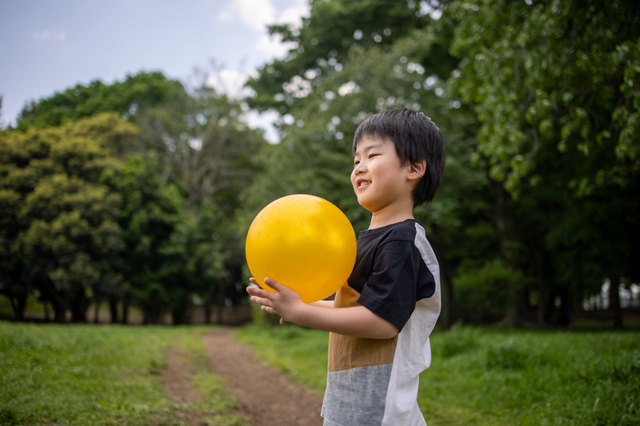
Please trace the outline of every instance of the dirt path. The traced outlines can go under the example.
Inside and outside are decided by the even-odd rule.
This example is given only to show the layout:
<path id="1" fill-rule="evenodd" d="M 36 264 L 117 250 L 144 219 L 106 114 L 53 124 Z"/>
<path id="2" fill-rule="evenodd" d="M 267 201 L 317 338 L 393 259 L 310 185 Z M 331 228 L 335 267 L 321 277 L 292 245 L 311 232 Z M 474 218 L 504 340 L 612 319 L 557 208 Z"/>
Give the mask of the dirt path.
<path id="1" fill-rule="evenodd" d="M 230 328 L 212 330 L 204 335 L 207 355 L 210 359 L 213 372 L 225 378 L 227 387 L 232 391 L 234 396 L 241 404 L 241 409 L 236 413 L 251 420 L 253 426 L 322 426 L 320 414 L 322 399 L 317 392 L 293 384 L 284 373 L 279 372 L 266 365 L 259 364 L 253 350 L 247 345 L 235 341 L 232 336 L 235 330 Z M 195 389 L 189 378 L 194 372 L 188 364 L 182 361 L 184 354 L 179 350 L 174 348 L 168 352 L 168 367 L 163 370 L 161 379 L 167 395 L 176 402 L 176 409 L 188 425 L 200 425 L 205 424 L 198 415 L 188 410 L 189 405 L 203 398 Z"/>
<path id="2" fill-rule="evenodd" d="M 227 387 L 234 390 L 234 396 L 242 403 L 244 414 L 252 419 L 254 426 L 309 426 L 322 425 L 320 414 L 322 399 L 317 392 L 294 385 L 284 373 L 278 372 L 269 366 L 259 364 L 252 349 L 248 346 L 237 342 L 232 337 L 234 329 L 218 329 L 206 334 L 205 341 L 208 355 L 211 359 L 215 373 L 226 378 Z"/>

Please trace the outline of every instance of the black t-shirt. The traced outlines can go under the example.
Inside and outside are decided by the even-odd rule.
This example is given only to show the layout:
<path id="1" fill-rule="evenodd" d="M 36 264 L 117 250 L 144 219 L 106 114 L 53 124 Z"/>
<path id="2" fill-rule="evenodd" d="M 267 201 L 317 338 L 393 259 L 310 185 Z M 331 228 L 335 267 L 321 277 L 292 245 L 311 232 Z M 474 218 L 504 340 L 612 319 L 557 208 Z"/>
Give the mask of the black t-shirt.
<path id="1" fill-rule="evenodd" d="M 428 268 L 416 244 L 416 226 L 424 227 L 418 221 L 410 219 L 405 221 L 379 228 L 360 232 L 357 243 L 357 257 L 353 272 L 348 280 L 349 286 L 361 294 L 358 303 L 366 307 L 374 313 L 393 324 L 401 330 L 410 317 L 417 301 L 430 297 L 434 294 L 436 286 L 434 277 Z"/>

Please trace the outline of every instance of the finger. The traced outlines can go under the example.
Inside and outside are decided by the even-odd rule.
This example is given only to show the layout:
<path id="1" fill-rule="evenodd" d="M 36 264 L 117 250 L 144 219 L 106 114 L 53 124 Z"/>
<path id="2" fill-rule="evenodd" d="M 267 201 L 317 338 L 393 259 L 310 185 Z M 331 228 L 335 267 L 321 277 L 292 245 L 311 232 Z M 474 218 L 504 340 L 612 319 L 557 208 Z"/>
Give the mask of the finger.
<path id="1" fill-rule="evenodd" d="M 274 309 L 271 307 L 263 305 L 262 307 L 261 305 L 261 309 L 270 314 L 278 314 L 278 312 Z"/>
<path id="2" fill-rule="evenodd" d="M 272 279 L 268 277 L 266 278 L 265 279 L 265 284 L 272 288 L 274 290 L 278 292 L 280 292 L 283 288 L 287 288 L 287 287 Z"/>
<path id="3" fill-rule="evenodd" d="M 256 287 L 247 287 L 247 291 L 250 295 L 255 296 L 257 296 L 263 298 L 270 298 L 270 296 L 276 294 Z"/>
<path id="4" fill-rule="evenodd" d="M 261 305 L 267 305 L 271 306 L 272 303 L 271 300 L 257 296 L 251 296 L 250 299 L 250 301 Z"/>
<path id="5" fill-rule="evenodd" d="M 253 302 L 261 305 L 262 306 L 271 306 L 271 300 L 265 298 L 261 298 L 256 296 L 253 296 L 249 299 Z"/>
<path id="6" fill-rule="evenodd" d="M 250 282 L 255 285 L 259 287 L 260 287 L 259 283 L 257 281 L 254 277 L 250 277 Z"/>

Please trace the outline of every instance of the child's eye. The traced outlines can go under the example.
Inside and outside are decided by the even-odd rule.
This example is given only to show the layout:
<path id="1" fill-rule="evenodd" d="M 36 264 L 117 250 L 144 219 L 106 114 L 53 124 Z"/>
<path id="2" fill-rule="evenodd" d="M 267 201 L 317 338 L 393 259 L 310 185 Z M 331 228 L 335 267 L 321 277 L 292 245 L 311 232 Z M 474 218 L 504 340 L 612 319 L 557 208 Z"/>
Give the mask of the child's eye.
<path id="1" fill-rule="evenodd" d="M 380 154 L 369 154 L 368 158 L 372 158 L 377 156 Z"/>
<path id="2" fill-rule="evenodd" d="M 354 161 L 354 167 L 358 165 L 360 162 L 361 161 Z"/>

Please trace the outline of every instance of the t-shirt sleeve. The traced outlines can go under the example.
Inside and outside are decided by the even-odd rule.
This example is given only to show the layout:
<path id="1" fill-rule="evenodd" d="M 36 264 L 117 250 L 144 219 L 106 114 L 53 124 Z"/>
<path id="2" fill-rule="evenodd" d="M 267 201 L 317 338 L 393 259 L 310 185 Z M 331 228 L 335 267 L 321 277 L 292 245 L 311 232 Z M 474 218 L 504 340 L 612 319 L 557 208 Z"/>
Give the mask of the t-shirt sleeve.
<path id="1" fill-rule="evenodd" d="M 393 324 L 401 330 L 414 311 L 417 300 L 420 265 L 422 261 L 421 255 L 413 243 L 408 241 L 387 241 L 380 246 L 376 254 L 373 272 L 370 276 L 364 287 L 358 302 L 379 316 Z"/>

